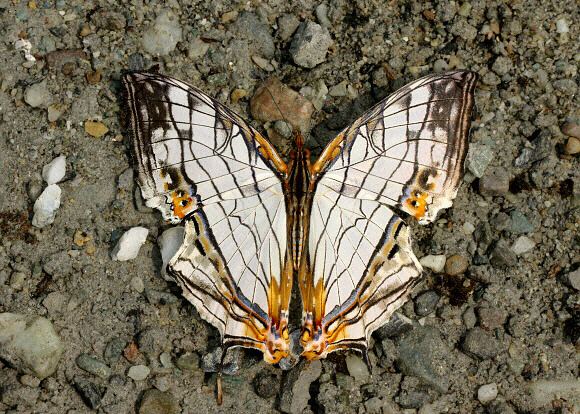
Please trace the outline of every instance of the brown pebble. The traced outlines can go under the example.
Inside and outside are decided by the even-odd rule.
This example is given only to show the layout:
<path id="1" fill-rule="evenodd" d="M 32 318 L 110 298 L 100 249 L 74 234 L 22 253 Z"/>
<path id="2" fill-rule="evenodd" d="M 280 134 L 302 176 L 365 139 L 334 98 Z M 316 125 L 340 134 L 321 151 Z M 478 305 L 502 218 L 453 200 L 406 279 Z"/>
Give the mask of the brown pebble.
<path id="1" fill-rule="evenodd" d="M 130 362 L 136 362 L 140 355 L 140 352 L 135 342 L 131 341 L 127 345 L 123 351 L 123 354 L 126 359 Z"/>
<path id="2" fill-rule="evenodd" d="M 90 121 L 85 121 L 84 125 L 85 131 L 88 134 L 96 138 L 99 138 L 106 134 L 109 130 L 106 125 L 101 122 L 96 121 L 92 121 L 88 120 Z"/>
<path id="3" fill-rule="evenodd" d="M 101 80 L 101 74 L 100 70 L 97 69 L 97 70 L 89 72 L 87 72 L 85 76 L 89 84 L 94 85 L 100 82 Z"/>
<path id="4" fill-rule="evenodd" d="M 574 137 L 575 138 L 580 139 L 580 125 L 576 123 L 570 122 L 565 122 L 561 127 L 561 132 L 566 135 L 570 137 Z"/>
<path id="5" fill-rule="evenodd" d="M 236 104 L 242 99 L 248 95 L 247 91 L 243 89 L 235 88 L 232 92 L 230 96 L 231 102 L 234 104 Z"/>
<path id="6" fill-rule="evenodd" d="M 81 230 L 77 230 L 74 235 L 73 237 L 73 241 L 77 246 L 82 247 L 89 241 L 93 238 L 85 232 Z"/>
<path id="7" fill-rule="evenodd" d="M 570 137 L 567 141 L 564 150 L 566 154 L 573 155 L 578 154 L 580 151 L 580 139 L 574 137 Z"/>
<path id="8" fill-rule="evenodd" d="M 445 273 L 451 276 L 454 276 L 462 274 L 466 271 L 469 264 L 468 259 L 461 255 L 453 255 L 446 259 L 445 268 Z"/>
<path id="9" fill-rule="evenodd" d="M 255 119 L 265 122 L 271 121 L 284 120 L 291 124 L 293 128 L 297 129 L 304 133 L 308 131 L 310 127 L 311 117 L 314 111 L 314 107 L 312 103 L 298 93 L 282 83 L 277 78 L 270 78 L 260 85 L 253 96 L 250 101 L 250 107 L 252 115 Z"/>
<path id="10" fill-rule="evenodd" d="M 434 11 L 432 10 L 424 10 L 423 13 L 422 12 L 424 18 L 429 21 L 434 21 L 436 17 L 436 15 Z"/>
<path id="11" fill-rule="evenodd" d="M 502 327 L 505 322 L 507 317 L 506 313 L 502 310 L 495 307 L 490 306 L 486 304 L 478 307 L 477 312 L 479 324 L 482 328 L 488 330 L 493 330 Z"/>
<path id="12" fill-rule="evenodd" d="M 84 24 L 86 25 L 83 25 L 79 33 L 80 38 L 81 37 L 85 37 L 92 33 L 90 26 L 88 24 Z"/>
<path id="13" fill-rule="evenodd" d="M 63 64 L 62 68 L 62 72 L 65 76 L 69 76 L 72 75 L 77 65 L 75 63 L 71 62 L 67 62 Z"/>

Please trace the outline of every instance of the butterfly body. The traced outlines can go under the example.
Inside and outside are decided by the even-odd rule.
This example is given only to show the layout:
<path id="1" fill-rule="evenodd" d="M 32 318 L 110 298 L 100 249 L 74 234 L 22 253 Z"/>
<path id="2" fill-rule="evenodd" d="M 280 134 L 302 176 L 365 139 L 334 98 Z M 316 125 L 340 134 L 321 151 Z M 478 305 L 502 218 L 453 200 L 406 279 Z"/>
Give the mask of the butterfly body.
<path id="1" fill-rule="evenodd" d="M 159 209 L 167 221 L 185 224 L 184 243 L 168 264 L 167 271 L 182 288 L 184 296 L 193 304 L 201 316 L 219 330 L 225 348 L 240 346 L 262 350 L 266 361 L 274 364 L 290 354 L 289 307 L 293 281 L 297 282 L 302 302 L 300 341 L 304 358 L 318 359 L 340 349 L 366 350 L 371 333 L 386 322 L 407 299 L 420 279 L 421 267 L 411 248 L 409 227 L 396 213 L 402 211 L 424 224 L 433 221 L 440 210 L 450 206 L 460 184 L 466 152 L 476 75 L 465 70 L 427 76 L 407 85 L 372 108 L 333 138 L 314 163 L 300 133 L 295 135 L 296 147 L 286 163 L 267 139 L 235 113 L 197 89 L 174 78 L 146 72 L 127 73 L 123 79 L 130 123 L 132 148 L 139 185 L 148 206 Z"/>

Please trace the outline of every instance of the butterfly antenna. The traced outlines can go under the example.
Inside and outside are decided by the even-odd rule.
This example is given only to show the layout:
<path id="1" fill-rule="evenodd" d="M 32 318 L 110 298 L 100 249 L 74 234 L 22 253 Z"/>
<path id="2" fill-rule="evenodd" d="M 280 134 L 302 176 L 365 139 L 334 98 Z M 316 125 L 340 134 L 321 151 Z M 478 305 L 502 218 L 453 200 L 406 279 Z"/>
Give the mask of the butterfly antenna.
<path id="1" fill-rule="evenodd" d="M 226 354 L 228 349 L 226 346 L 223 350 L 220 360 L 216 381 L 216 401 L 218 405 L 222 405 L 223 401 L 223 397 L 222 376 L 223 370 Z"/>

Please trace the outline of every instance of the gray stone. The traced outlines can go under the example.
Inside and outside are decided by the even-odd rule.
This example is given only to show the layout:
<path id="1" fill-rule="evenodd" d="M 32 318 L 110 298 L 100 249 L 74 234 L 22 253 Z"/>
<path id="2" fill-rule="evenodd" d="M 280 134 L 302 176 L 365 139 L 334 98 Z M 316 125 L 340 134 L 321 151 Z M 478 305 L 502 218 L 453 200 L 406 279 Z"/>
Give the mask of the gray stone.
<path id="1" fill-rule="evenodd" d="M 175 362 L 177 367 L 182 370 L 187 371 L 194 371 L 198 369 L 200 361 L 199 355 L 192 353 L 186 353 L 179 356 Z"/>
<path id="2" fill-rule="evenodd" d="M 479 321 L 479 326 L 487 330 L 493 330 L 502 327 L 506 320 L 507 316 L 506 312 L 494 306 L 486 304 L 477 308 L 477 314 Z"/>
<path id="3" fill-rule="evenodd" d="M 491 224 L 496 232 L 500 232 L 505 230 L 509 228 L 511 224 L 511 220 L 509 215 L 507 213 L 503 212 L 499 212 L 498 214 L 493 217 L 490 221 Z"/>
<path id="4" fill-rule="evenodd" d="M 106 391 L 106 387 L 96 384 L 88 380 L 81 377 L 74 377 L 74 386 L 77 391 L 83 400 L 91 409 L 95 410 L 99 408 L 101 404 L 101 401 Z"/>
<path id="5" fill-rule="evenodd" d="M 289 51 L 296 65 L 307 68 L 312 68 L 325 61 L 328 49 L 332 44 L 332 39 L 326 29 L 315 23 L 310 21 L 302 22 L 294 36 Z"/>
<path id="6" fill-rule="evenodd" d="M 368 367 L 361 357 L 362 356 L 354 354 L 350 354 L 346 356 L 345 360 L 349 374 L 352 377 L 359 382 L 363 382 L 368 379 L 370 375 Z"/>
<path id="7" fill-rule="evenodd" d="M 174 50 L 177 44 L 182 38 L 182 30 L 177 16 L 170 11 L 164 11 L 156 18 L 152 26 L 145 30 L 142 39 L 142 44 L 145 51 L 149 54 L 163 56 L 168 54 Z"/>
<path id="8" fill-rule="evenodd" d="M 480 328 L 476 327 L 468 331 L 462 343 L 462 350 L 469 355 L 481 359 L 489 359 L 494 357 L 501 352 L 501 347 L 499 342 L 494 336 Z"/>
<path id="9" fill-rule="evenodd" d="M 135 381 L 142 381 L 146 379 L 149 375 L 151 371 L 150 368 L 144 365 L 134 365 L 136 366 L 131 366 L 127 372 L 127 376 L 134 380 Z"/>
<path id="10" fill-rule="evenodd" d="M 171 293 L 152 289 L 145 289 L 144 291 L 146 297 L 151 304 L 158 305 L 168 305 L 172 304 L 177 303 L 179 299 Z"/>
<path id="11" fill-rule="evenodd" d="M 482 404 L 486 404 L 492 401 L 497 397 L 498 393 L 498 388 L 496 383 L 491 383 L 483 385 L 478 389 L 477 394 L 478 399 Z"/>
<path id="12" fill-rule="evenodd" d="M 60 339 L 55 331 L 51 322 L 47 319 L 33 315 L 25 315 L 10 313 L 0 313 L 0 357 L 22 372 L 33 375 L 40 379 L 44 379 L 55 372 L 64 349 Z"/>
<path id="13" fill-rule="evenodd" d="M 164 392 L 154 389 L 150 389 L 145 391 L 139 405 L 138 414 L 176 414 L 180 412 L 180 407 L 175 397 L 170 392 Z"/>
<path id="14" fill-rule="evenodd" d="M 76 363 L 78 367 L 92 374 L 104 379 L 108 378 L 111 374 L 111 370 L 107 365 L 100 361 L 96 358 L 90 355 L 86 354 L 80 354 L 76 359 Z"/>
<path id="15" fill-rule="evenodd" d="M 435 291 L 430 290 L 422 293 L 415 298 L 414 305 L 415 313 L 419 316 L 426 316 L 434 312 L 437 305 L 439 301 L 440 297 Z"/>
<path id="16" fill-rule="evenodd" d="M 170 343 L 166 331 L 160 328 L 152 327 L 148 327 L 139 332 L 137 339 L 137 343 L 140 351 L 150 354 L 158 354 L 162 352 L 170 349 Z"/>
<path id="17" fill-rule="evenodd" d="M 450 351 L 441 338 L 439 331 L 433 327 L 426 326 L 416 328 L 404 337 L 398 344 L 399 357 L 397 362 L 401 370 L 404 374 L 413 376 L 418 378 L 438 391 L 444 393 L 448 392 L 449 386 L 449 379 L 436 372 L 436 368 L 441 366 L 438 361 L 443 360 L 448 357 Z"/>
<path id="18" fill-rule="evenodd" d="M 502 76 L 506 74 L 512 70 L 513 66 L 512 60 L 508 58 L 503 56 L 498 56 L 492 65 L 492 69 L 497 75 Z"/>
<path id="19" fill-rule="evenodd" d="M 293 14 L 283 14 L 278 20 L 278 35 L 282 41 L 288 40 L 296 30 L 300 24 L 300 20 Z"/>
<path id="20" fill-rule="evenodd" d="M 117 187 L 119 190 L 123 190 L 128 192 L 132 191 L 132 190 L 134 183 L 134 178 L 133 169 L 131 168 L 127 168 L 124 172 L 119 175 L 117 181 Z"/>
<path id="21" fill-rule="evenodd" d="M 297 367 L 289 372 L 284 381 L 282 388 L 283 392 L 280 397 L 280 402 L 279 407 L 281 411 L 293 414 L 301 414 L 308 405 L 310 397 L 310 385 L 319 378 L 322 372 L 322 365 L 320 360 L 311 361 L 301 360 Z"/>
<path id="22" fill-rule="evenodd" d="M 580 291 L 580 267 L 575 270 L 570 272 L 566 275 L 566 280 L 569 285 L 573 288 L 578 291 Z"/>
<path id="23" fill-rule="evenodd" d="M 48 105 L 50 98 L 50 94 L 48 90 L 46 80 L 38 83 L 33 84 L 27 87 L 24 94 L 24 101 L 30 106 L 35 108 L 40 107 L 44 107 Z"/>
<path id="24" fill-rule="evenodd" d="M 374 334 L 380 339 L 391 338 L 399 336 L 403 334 L 412 330 L 414 326 L 413 321 L 399 312 L 395 312 L 389 321 L 384 325 L 380 328 L 376 330 Z"/>
<path id="25" fill-rule="evenodd" d="M 486 173 L 480 180 L 479 185 L 479 191 L 481 195 L 488 196 L 495 196 L 504 195 L 509 192 L 509 177 L 508 172 L 503 168 L 497 167 L 490 170 L 489 169 Z"/>
<path id="26" fill-rule="evenodd" d="M 280 385 L 279 378 L 268 369 L 264 369 L 255 376 L 253 380 L 253 386 L 255 391 L 257 395 L 263 398 L 270 398 L 276 395 L 280 389 Z"/>
<path id="27" fill-rule="evenodd" d="M 418 379 L 414 377 L 406 376 L 401 383 L 398 398 L 398 402 L 401 407 L 408 409 L 418 409 L 431 402 L 432 398 L 427 392 L 422 390 Z"/>
<path id="28" fill-rule="evenodd" d="M 112 365 L 119 361 L 127 342 L 121 338 L 115 337 L 108 342 L 105 348 L 104 353 L 104 358 L 107 364 Z"/>
<path id="29" fill-rule="evenodd" d="M 271 35 L 269 26 L 259 18 L 256 14 L 249 12 L 243 12 L 232 26 L 231 30 L 236 34 L 238 39 L 244 39 L 248 41 L 253 52 L 267 58 L 272 58 L 275 53 L 275 47 L 273 39 Z"/>
<path id="30" fill-rule="evenodd" d="M 510 217 L 511 221 L 510 226 L 510 231 L 515 234 L 524 234 L 529 233 L 534 231 L 535 227 L 528 219 L 524 214 L 517 210 L 512 210 L 510 213 Z"/>
<path id="31" fill-rule="evenodd" d="M 222 373 L 229 375 L 233 375 L 238 372 L 242 365 L 244 356 L 242 348 L 230 348 L 227 352 L 223 362 Z M 204 372 L 219 372 L 223 350 L 219 347 L 201 357 L 201 366 Z"/>
<path id="32" fill-rule="evenodd" d="M 467 270 L 469 263 L 468 259 L 464 256 L 457 254 L 448 257 L 445 264 L 445 273 L 451 276 L 456 276 L 462 274 Z"/>
<path id="33" fill-rule="evenodd" d="M 495 245 L 491 252 L 490 257 L 490 263 L 495 267 L 510 267 L 516 265 L 518 260 L 516 255 L 510 247 L 508 243 L 501 238 Z"/>
<path id="34" fill-rule="evenodd" d="M 316 8 L 315 11 L 316 17 L 321 26 L 322 26 L 328 29 L 333 26 L 331 22 L 328 18 L 328 5 L 324 3 L 320 3 Z"/>
<path id="35" fill-rule="evenodd" d="M 515 240 L 515 241 L 511 247 L 511 250 L 518 256 L 519 256 L 533 250 L 535 246 L 535 242 L 531 239 L 525 236 L 520 236 L 519 238 Z"/>
<path id="36" fill-rule="evenodd" d="M 484 174 L 488 166 L 492 160 L 494 156 L 493 152 L 488 146 L 483 144 L 474 143 L 470 145 L 466 161 L 466 166 L 469 171 L 476 177 L 481 178 Z"/>

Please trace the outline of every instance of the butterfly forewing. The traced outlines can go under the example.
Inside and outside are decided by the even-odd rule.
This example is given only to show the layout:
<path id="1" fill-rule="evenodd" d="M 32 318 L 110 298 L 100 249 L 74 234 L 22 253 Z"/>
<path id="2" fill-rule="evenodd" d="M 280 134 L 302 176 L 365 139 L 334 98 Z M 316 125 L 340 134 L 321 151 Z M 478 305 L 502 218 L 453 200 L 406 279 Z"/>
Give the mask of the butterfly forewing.
<path id="1" fill-rule="evenodd" d="M 299 276 L 302 295 L 312 299 L 305 302 L 302 341 L 305 357 L 318 358 L 336 350 L 346 348 L 365 349 L 371 333 L 387 321 L 394 311 L 404 302 L 419 279 L 421 268 L 411 249 L 408 227 L 393 211 L 400 210 L 415 217 L 422 224 L 433 221 L 440 210 L 450 206 L 460 184 L 467 147 L 467 139 L 472 108 L 476 74 L 464 70 L 423 77 L 400 89 L 363 115 L 332 140 L 312 168 L 316 189 L 313 197 L 308 245 L 309 267 Z"/>
<path id="2" fill-rule="evenodd" d="M 281 179 L 286 167 L 269 143 L 236 114 L 193 87 L 175 79 L 152 73 L 127 73 L 123 78 L 126 94 L 133 151 L 140 188 L 148 206 L 158 208 L 165 219 L 175 223 L 184 220 L 186 233 L 183 244 L 168 265 L 168 271 L 182 287 L 184 296 L 193 303 L 202 317 L 217 327 L 222 335 L 224 346 L 242 346 L 260 349 L 269 362 L 275 362 L 287 354 L 287 313 L 291 287 L 291 271 L 287 269 L 286 211 Z"/>

